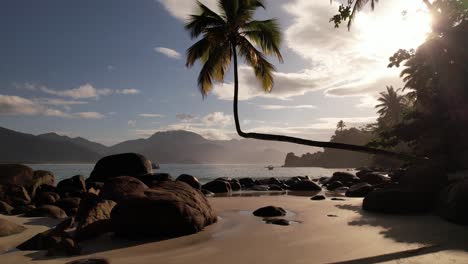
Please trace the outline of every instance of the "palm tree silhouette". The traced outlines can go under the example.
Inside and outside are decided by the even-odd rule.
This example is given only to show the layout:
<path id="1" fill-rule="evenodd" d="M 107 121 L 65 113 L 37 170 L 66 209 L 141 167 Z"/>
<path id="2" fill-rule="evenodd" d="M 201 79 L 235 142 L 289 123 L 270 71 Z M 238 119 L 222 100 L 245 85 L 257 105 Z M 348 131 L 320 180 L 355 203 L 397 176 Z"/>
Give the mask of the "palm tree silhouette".
<path id="1" fill-rule="evenodd" d="M 404 95 L 398 93 L 401 89 L 396 90 L 391 86 L 386 86 L 387 92 L 381 92 L 379 99 L 378 97 L 379 104 L 374 107 L 378 109 L 377 113 L 381 116 L 383 122 L 385 122 L 387 126 L 392 126 L 397 124 L 401 121 L 403 112 L 406 107 L 407 100 Z"/>
<path id="2" fill-rule="evenodd" d="M 341 130 L 339 131 L 342 132 L 343 130 L 346 126 L 343 120 L 340 120 L 337 124 L 337 129 Z"/>
<path id="3" fill-rule="evenodd" d="M 201 38 L 187 50 L 186 66 L 191 67 L 199 59 L 202 64 L 198 79 L 198 85 L 202 95 L 206 96 L 213 86 L 213 81 L 222 82 L 232 60 L 234 65 L 234 97 L 233 108 L 236 130 L 239 136 L 246 138 L 252 138 L 262 140 L 287 142 L 318 147 L 341 149 L 406 158 L 411 158 L 410 156 L 379 149 L 341 143 L 316 141 L 280 135 L 257 133 L 246 133 L 241 130 L 238 114 L 238 53 L 253 70 L 263 89 L 267 92 L 271 91 L 274 83 L 273 74 L 275 67 L 266 59 L 265 55 L 272 55 L 277 57 L 281 63 L 283 59 L 279 49 L 281 41 L 281 33 L 276 19 L 262 20 L 253 20 L 254 12 L 260 7 L 265 8 L 264 1 L 260 0 L 218 0 L 218 5 L 220 9 L 220 14 L 216 13 L 200 2 L 196 2 L 200 12 L 191 16 L 185 27 L 189 32 L 193 40 L 201 36 Z M 261 48 L 260 52 L 256 47 Z"/>

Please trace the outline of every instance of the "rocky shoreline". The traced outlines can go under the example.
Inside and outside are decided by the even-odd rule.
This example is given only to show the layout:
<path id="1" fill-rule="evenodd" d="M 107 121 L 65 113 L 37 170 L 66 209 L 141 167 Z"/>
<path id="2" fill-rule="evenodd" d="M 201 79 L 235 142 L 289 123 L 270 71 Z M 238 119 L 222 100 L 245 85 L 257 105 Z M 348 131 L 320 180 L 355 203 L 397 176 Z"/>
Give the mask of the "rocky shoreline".
<path id="1" fill-rule="evenodd" d="M 268 178 L 264 179 L 244 178 L 219 178 L 202 185 L 195 176 L 183 174 L 175 178 L 166 173 L 153 173 L 151 161 L 141 155 L 133 153 L 125 153 L 106 157 L 97 162 L 89 178 L 78 175 L 61 181 L 56 184 L 54 175 L 47 171 L 34 171 L 27 166 L 16 164 L 0 165 L 0 214 L 9 215 L 20 215 L 24 217 L 49 217 L 62 220 L 60 224 L 36 235 L 16 247 L 21 250 L 46 250 L 47 256 L 64 255 L 79 255 L 81 251 L 80 243 L 110 233 L 117 237 L 128 239 L 164 239 L 194 234 L 217 221 L 217 216 L 206 197 L 215 196 L 237 196 L 244 193 L 269 194 L 298 194 L 304 196 L 309 196 L 311 200 L 326 200 L 326 196 L 337 197 L 364 197 L 363 210 L 387 213 L 422 213 L 434 210 L 448 220 L 464 224 L 468 223 L 465 211 L 461 211 L 466 194 L 465 189 L 466 184 L 462 180 L 447 186 L 442 168 L 436 164 L 427 162 L 403 169 L 391 170 L 360 168 L 356 174 L 348 172 L 335 172 L 332 176 L 313 179 L 307 176 L 297 176 L 286 179 Z M 23 232 L 25 227 L 3 220 L 0 223 L 0 236 L 7 236 Z M 269 217 L 274 216 L 284 216 L 286 211 L 282 208 L 268 206 L 254 211 L 254 215 Z M 280 225 L 289 225 L 290 220 L 264 218 L 265 223 Z M 423 173 L 428 176 L 423 181 L 420 176 Z"/>

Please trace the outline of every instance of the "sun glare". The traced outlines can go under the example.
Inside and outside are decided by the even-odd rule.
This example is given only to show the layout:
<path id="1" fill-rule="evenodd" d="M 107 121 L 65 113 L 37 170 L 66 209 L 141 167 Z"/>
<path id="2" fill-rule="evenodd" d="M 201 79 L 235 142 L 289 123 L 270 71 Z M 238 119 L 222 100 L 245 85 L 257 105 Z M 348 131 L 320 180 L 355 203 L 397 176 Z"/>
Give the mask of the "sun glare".
<path id="1" fill-rule="evenodd" d="M 422 1 L 398 1 L 402 4 L 394 6 L 384 12 L 368 13 L 364 13 L 357 18 L 355 26 L 359 28 L 359 51 L 363 54 L 370 57 L 380 57 L 387 58 L 399 49 L 407 49 L 416 48 L 424 41 L 431 29 L 431 18 L 429 13 Z"/>

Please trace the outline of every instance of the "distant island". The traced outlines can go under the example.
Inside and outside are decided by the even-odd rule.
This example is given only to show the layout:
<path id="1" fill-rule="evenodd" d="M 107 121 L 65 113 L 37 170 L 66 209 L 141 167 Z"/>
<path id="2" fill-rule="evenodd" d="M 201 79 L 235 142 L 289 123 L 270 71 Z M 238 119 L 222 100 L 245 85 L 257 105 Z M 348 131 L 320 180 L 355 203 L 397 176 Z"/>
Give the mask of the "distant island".
<path id="1" fill-rule="evenodd" d="M 350 151 L 333 149 L 324 149 L 324 151 L 303 154 L 302 156 L 297 156 L 292 152 L 288 153 L 285 158 L 284 167 L 314 167 L 337 168 L 346 168 L 368 166 L 373 165 L 373 159 L 372 155 Z M 331 142 L 343 143 L 359 145 L 364 145 L 370 142 L 373 138 L 372 133 L 365 130 L 354 128 L 347 129 L 337 129 L 331 138 Z"/>

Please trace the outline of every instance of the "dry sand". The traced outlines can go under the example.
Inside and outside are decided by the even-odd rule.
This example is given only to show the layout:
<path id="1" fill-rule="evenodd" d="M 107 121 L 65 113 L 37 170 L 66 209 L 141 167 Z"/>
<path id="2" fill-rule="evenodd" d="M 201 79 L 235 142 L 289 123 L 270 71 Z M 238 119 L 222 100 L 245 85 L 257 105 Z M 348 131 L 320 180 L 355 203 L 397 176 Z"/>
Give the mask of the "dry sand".
<path id="1" fill-rule="evenodd" d="M 220 218 L 218 223 L 197 234 L 169 240 L 152 242 L 136 242 L 112 239 L 109 235 L 94 241 L 84 244 L 84 255 L 71 258 L 44 258 L 44 252 L 26 251 L 18 251 L 14 249 L 17 244 L 57 223 L 49 219 L 38 218 L 2 217 L 25 225 L 28 229 L 21 234 L 0 238 L 0 264 L 41 263 L 64 263 L 71 260 L 89 257 L 105 257 L 112 263 L 165 263 L 227 263 L 243 264 L 254 263 L 354 263 L 468 263 L 468 228 L 448 223 L 433 215 L 417 216 L 397 216 L 365 213 L 359 208 L 363 200 L 346 198 L 346 201 L 311 201 L 308 197 L 286 196 L 210 198 L 211 203 L 217 211 Z M 266 205 L 280 206 L 289 211 L 286 218 L 302 222 L 289 226 L 281 226 L 266 224 L 259 218 L 252 215 L 253 210 Z"/>

